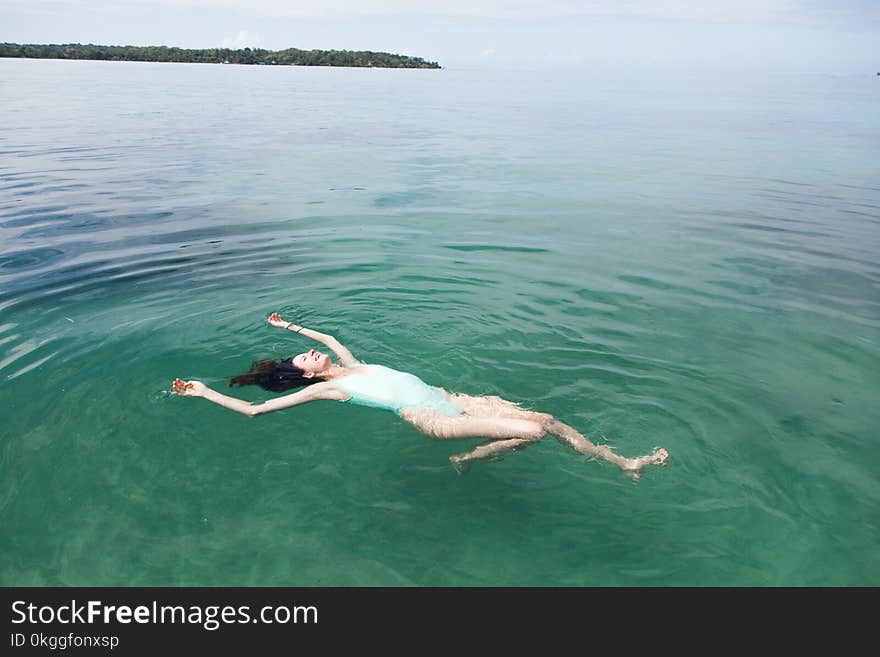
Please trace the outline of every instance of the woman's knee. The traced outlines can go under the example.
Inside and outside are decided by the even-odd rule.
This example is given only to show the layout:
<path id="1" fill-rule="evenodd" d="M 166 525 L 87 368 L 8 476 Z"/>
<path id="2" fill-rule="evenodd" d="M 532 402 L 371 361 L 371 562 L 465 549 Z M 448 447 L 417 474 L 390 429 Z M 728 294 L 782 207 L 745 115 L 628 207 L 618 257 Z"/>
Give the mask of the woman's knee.
<path id="1" fill-rule="evenodd" d="M 556 421 L 555 417 L 551 414 L 539 412 L 531 412 L 532 418 L 535 421 L 545 428 L 545 431 L 550 424 Z"/>
<path id="2" fill-rule="evenodd" d="M 526 421 L 529 426 L 525 428 L 520 437 L 533 442 L 539 441 L 545 437 L 548 433 L 548 432 L 544 425 L 537 421 L 528 420 L 530 421 Z"/>

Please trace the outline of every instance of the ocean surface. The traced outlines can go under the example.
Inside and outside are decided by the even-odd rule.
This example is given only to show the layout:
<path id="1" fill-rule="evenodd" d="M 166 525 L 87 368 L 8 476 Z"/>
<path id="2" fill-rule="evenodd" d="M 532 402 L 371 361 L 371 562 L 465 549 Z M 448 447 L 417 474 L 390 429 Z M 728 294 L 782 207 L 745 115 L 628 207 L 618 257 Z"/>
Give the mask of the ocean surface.
<path id="1" fill-rule="evenodd" d="M 0 585 L 532 585 L 547 586 L 880 585 L 880 80 L 871 74 L 724 76 L 581 71 L 387 70 L 19 60 L 0 60 Z M 250 420 L 206 401 L 170 395 L 172 378 L 198 379 L 220 390 L 255 359 L 289 356 L 319 345 L 267 326 L 270 312 L 336 336 L 360 359 L 410 371 L 432 384 L 467 393 L 499 395 L 552 414 L 630 457 L 663 445 L 671 454 L 668 468 L 650 468 L 636 486 L 613 467 L 589 462 L 551 439 L 458 476 L 446 459 L 480 441 L 432 442 L 391 413 L 325 401 Z M 272 395 L 247 387 L 233 392 L 252 402 Z"/>

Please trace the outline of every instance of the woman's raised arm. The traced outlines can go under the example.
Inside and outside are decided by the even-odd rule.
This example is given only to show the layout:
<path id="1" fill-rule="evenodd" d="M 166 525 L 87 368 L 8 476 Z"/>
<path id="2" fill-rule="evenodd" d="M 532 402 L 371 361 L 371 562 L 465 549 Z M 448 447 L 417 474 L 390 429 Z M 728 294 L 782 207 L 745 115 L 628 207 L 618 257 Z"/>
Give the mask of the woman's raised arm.
<path id="1" fill-rule="evenodd" d="M 313 384 L 303 389 L 291 394 L 271 399 L 260 404 L 254 404 L 222 394 L 197 381 L 185 382 L 178 378 L 173 381 L 173 393 L 184 396 L 201 397 L 227 408 L 251 417 L 303 404 L 311 401 L 322 400 L 341 400 L 347 398 L 346 393 L 332 386 L 328 386 L 322 383 Z"/>
<path id="2" fill-rule="evenodd" d="M 268 317 L 268 322 L 273 326 L 292 331 L 319 342 L 323 344 L 335 353 L 340 363 L 345 366 L 357 365 L 360 362 L 353 356 L 349 350 L 340 343 L 333 336 L 299 326 L 293 323 L 283 320 L 279 314 L 275 312 Z"/>

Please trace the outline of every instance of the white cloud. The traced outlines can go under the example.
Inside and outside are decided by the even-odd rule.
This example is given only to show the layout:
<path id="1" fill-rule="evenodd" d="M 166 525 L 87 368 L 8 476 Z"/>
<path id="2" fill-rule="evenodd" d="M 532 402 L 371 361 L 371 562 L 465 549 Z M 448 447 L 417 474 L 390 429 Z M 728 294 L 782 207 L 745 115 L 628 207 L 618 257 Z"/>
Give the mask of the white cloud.
<path id="1" fill-rule="evenodd" d="M 224 38 L 221 45 L 225 48 L 234 48 L 255 47 L 260 45 L 261 39 L 258 34 L 253 34 L 245 30 L 241 30 L 234 38 Z"/>
<path id="2" fill-rule="evenodd" d="M 249 16 L 278 17 L 316 17 L 338 19 L 355 16 L 376 15 L 433 15 L 538 20 L 563 17 L 634 17 L 721 21 L 747 21 L 797 17 L 812 13 L 817 0 L 323 0 L 319 3 L 312 0 L 115 0 L 113 6 L 118 9 L 125 6 L 150 6 L 176 9 L 233 10 Z M 4 4 L 38 6 L 71 6 L 94 10 L 104 4 L 94 0 L 4 0 Z"/>
<path id="3" fill-rule="evenodd" d="M 32 14 L 77 10 L 87 14 L 99 13 L 123 15 L 135 7 L 153 12 L 195 10 L 209 16 L 219 13 L 238 14 L 254 19 L 313 18 L 336 21 L 369 16 L 395 17 L 424 16 L 522 21 L 541 21 L 578 18 L 647 19 L 717 22 L 782 22 L 825 26 L 829 20 L 863 22 L 880 18 L 880 4 L 870 0 L 323 0 L 319 3 L 312 0 L 114 0 L 113 4 L 99 0 L 2 0 L 0 11 Z"/>

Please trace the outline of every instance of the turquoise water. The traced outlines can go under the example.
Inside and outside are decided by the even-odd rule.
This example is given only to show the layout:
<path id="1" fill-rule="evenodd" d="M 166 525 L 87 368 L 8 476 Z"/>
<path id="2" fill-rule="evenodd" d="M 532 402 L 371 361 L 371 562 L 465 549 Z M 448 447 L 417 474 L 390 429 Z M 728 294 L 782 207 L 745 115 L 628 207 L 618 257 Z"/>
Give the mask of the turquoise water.
<path id="1" fill-rule="evenodd" d="M 338 69 L 0 60 L 0 585 L 880 585 L 880 403 L 880 84 L 871 76 L 615 77 L 590 72 Z M 225 392 L 225 380 L 257 358 L 288 356 L 316 345 L 264 323 L 274 309 L 298 323 L 334 334 L 363 360 L 409 370 L 431 383 L 471 394 L 496 394 L 548 412 L 631 456 L 665 445 L 671 455 L 669 468 L 648 470 L 638 486 L 610 467 L 587 462 L 551 439 L 458 477 L 446 457 L 477 443 L 429 441 L 392 414 L 327 401 L 250 420 L 202 400 L 170 396 L 173 377 L 197 378 Z M 243 399 L 265 399 L 260 389 L 241 389 Z"/>

